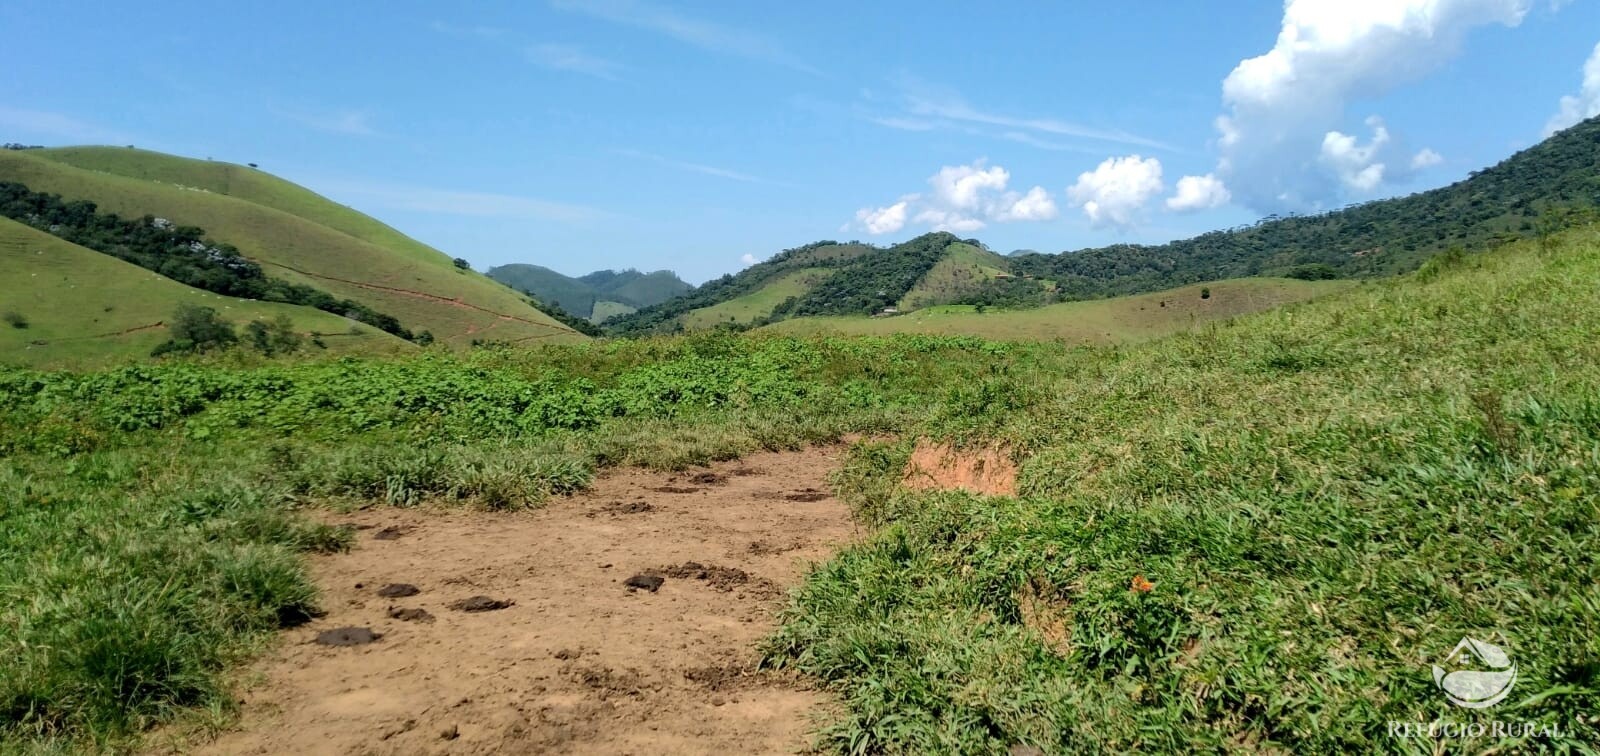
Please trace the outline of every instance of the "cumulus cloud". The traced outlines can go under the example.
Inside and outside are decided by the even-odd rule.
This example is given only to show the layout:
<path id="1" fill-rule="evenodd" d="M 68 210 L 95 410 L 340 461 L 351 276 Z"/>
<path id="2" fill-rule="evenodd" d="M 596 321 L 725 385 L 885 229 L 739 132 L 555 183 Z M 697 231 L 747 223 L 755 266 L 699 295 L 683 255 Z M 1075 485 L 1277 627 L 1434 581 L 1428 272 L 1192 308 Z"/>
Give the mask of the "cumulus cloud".
<path id="1" fill-rule="evenodd" d="M 1471 29 L 1488 25 L 1518 26 L 1529 9 L 1530 0 L 1287 0 L 1277 43 L 1267 53 L 1242 61 L 1222 83 L 1226 113 L 1217 119 L 1220 175 L 1240 200 L 1257 210 L 1314 209 L 1331 203 L 1350 191 L 1371 191 L 1383 184 L 1406 179 L 1412 167 L 1403 150 L 1403 141 L 1373 126 L 1373 137 L 1364 143 L 1339 130 L 1349 102 L 1381 96 L 1429 73 L 1457 55 Z"/>
<path id="2" fill-rule="evenodd" d="M 945 166 L 927 180 L 932 190 L 927 193 L 906 195 L 890 206 L 858 209 L 853 226 L 874 235 L 897 232 L 906 226 L 908 220 L 936 231 L 962 233 L 980 230 L 992 222 L 996 223 L 1051 220 L 1059 216 L 1059 211 L 1054 199 L 1042 186 L 1035 186 L 1024 192 L 1008 190 L 1011 174 L 1002 166 L 988 166 L 984 160 L 967 165 Z"/>
<path id="3" fill-rule="evenodd" d="M 1576 124 L 1580 121 L 1600 114 L 1600 44 L 1597 44 L 1593 52 L 1584 65 L 1581 89 L 1578 94 L 1561 97 L 1558 111 L 1549 121 L 1544 132 L 1547 136 Z"/>
<path id="4" fill-rule="evenodd" d="M 746 253 L 740 257 L 740 262 L 746 266 L 754 265 L 758 262 L 757 258 L 752 254 Z"/>
<path id="5" fill-rule="evenodd" d="M 1372 138 L 1365 144 L 1360 144 L 1358 137 L 1331 130 L 1324 137 L 1319 158 L 1322 163 L 1331 168 L 1345 187 L 1359 193 L 1370 193 L 1383 182 L 1387 165 L 1379 159 L 1380 153 L 1391 143 L 1391 137 L 1381 118 L 1374 116 L 1367 118 L 1366 125 L 1372 129 Z"/>
<path id="6" fill-rule="evenodd" d="M 1177 181 L 1175 194 L 1166 200 L 1166 208 L 1176 212 L 1189 212 L 1215 208 L 1226 204 L 1231 201 L 1231 194 L 1223 182 L 1213 174 L 1209 173 L 1201 176 L 1183 176 Z"/>
<path id="7" fill-rule="evenodd" d="M 1135 224 L 1151 199 L 1163 193 L 1162 166 L 1158 159 L 1133 155 L 1106 159 L 1095 170 L 1082 173 L 1075 184 L 1066 191 L 1071 203 L 1081 208 L 1094 227 L 1108 227 L 1127 228 Z"/>
<path id="8" fill-rule="evenodd" d="M 908 201 L 904 200 L 885 207 L 879 208 L 864 208 L 856 212 L 856 219 L 859 226 L 869 234 L 878 235 L 897 232 L 904 227 L 907 219 Z"/>
<path id="9" fill-rule="evenodd" d="M 1444 159 L 1442 155 L 1432 149 L 1424 148 L 1413 156 L 1410 167 L 1414 170 L 1422 170 L 1442 163 Z"/>

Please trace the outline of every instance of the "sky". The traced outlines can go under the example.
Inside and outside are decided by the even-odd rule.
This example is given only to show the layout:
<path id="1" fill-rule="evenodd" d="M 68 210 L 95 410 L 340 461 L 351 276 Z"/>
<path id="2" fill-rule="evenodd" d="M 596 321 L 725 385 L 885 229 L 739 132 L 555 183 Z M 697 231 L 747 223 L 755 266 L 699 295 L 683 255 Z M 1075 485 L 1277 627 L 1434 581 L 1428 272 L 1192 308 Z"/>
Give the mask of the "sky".
<path id="1" fill-rule="evenodd" d="M 892 244 L 935 229 L 978 238 L 996 251 L 1061 251 L 1118 243 L 1160 243 L 1287 212 L 1315 212 L 1449 184 L 1600 110 L 1600 0 L 1290 0 L 1286 2 L 980 4 L 936 1 L 761 3 L 676 0 L 537 0 L 446 4 L 404 1 L 319 3 L 49 2 L 10 0 L 0 6 L 0 141 L 50 145 L 127 144 L 199 158 L 248 162 L 360 210 L 479 268 L 526 261 L 575 275 L 602 268 L 673 269 L 694 283 L 737 270 L 782 250 L 826 238 Z"/>

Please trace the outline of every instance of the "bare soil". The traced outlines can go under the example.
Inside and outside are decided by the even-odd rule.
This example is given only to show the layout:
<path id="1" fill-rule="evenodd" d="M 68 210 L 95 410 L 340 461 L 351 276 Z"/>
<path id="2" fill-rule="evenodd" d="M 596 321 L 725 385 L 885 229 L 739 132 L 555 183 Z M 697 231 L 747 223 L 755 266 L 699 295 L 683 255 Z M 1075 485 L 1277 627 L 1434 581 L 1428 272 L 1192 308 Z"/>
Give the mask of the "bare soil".
<path id="1" fill-rule="evenodd" d="M 987 496 L 1006 496 L 1015 494 L 1018 468 L 1010 449 L 999 446 L 959 449 L 949 444 L 919 441 L 913 451 L 903 478 L 904 485 L 915 490 L 961 490 Z"/>
<path id="2" fill-rule="evenodd" d="M 793 753 L 807 748 L 814 716 L 831 704 L 824 695 L 795 679 L 756 669 L 758 642 L 772 629 L 786 589 L 857 533 L 844 504 L 822 493 L 838 452 L 823 449 L 761 455 L 682 475 L 623 470 L 604 475 L 590 491 L 526 513 L 384 508 L 327 518 L 357 528 L 358 544 L 351 553 L 313 559 L 327 615 L 285 633 L 280 648 L 256 666 L 255 682 L 242 692 L 242 720 L 214 740 L 180 749 L 232 754 L 323 753 L 398 754 L 461 753 Z M 376 639 L 351 647 L 319 645 L 316 637 L 337 628 L 369 629 Z M 639 574 L 662 579 L 656 591 L 629 589 L 623 582 Z M 384 597 L 376 586 L 415 585 L 415 595 Z M 503 604 L 491 611 L 456 610 L 451 606 L 482 606 L 482 598 Z"/>

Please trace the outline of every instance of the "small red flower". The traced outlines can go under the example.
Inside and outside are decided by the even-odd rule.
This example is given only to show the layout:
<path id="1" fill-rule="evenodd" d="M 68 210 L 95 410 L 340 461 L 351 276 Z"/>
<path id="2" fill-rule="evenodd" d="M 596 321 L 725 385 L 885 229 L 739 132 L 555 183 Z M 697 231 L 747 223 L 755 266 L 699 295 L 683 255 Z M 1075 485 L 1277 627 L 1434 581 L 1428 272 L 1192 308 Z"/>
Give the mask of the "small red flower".
<path id="1" fill-rule="evenodd" d="M 1153 590 L 1155 585 L 1141 574 L 1134 577 L 1131 582 L 1131 590 L 1140 593 L 1147 593 Z"/>

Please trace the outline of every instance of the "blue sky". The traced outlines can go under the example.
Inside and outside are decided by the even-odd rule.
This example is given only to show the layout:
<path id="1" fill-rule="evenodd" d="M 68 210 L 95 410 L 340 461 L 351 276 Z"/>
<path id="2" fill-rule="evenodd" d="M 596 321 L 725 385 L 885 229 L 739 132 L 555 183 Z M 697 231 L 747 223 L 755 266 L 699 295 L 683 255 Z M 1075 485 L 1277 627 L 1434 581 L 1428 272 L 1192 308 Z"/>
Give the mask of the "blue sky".
<path id="1" fill-rule="evenodd" d="M 658 0 L 550 0 L 498 3 L 375 2 L 248 4 L 169 2 L 67 4 L 14 0 L 1 5 L 0 141 L 131 144 L 191 156 L 252 163 L 355 207 L 478 267 L 533 261 L 574 275 L 606 267 L 673 268 L 696 283 L 790 247 L 825 238 L 895 242 L 939 227 L 982 239 L 993 248 L 1056 251 L 1121 242 L 1161 242 L 1288 211 L 1308 212 L 1447 184 L 1600 109 L 1600 3 L 1586 0 L 1297 0 L 1286 3 L 1042 3 L 987 7 L 955 2 L 718 3 Z"/>

